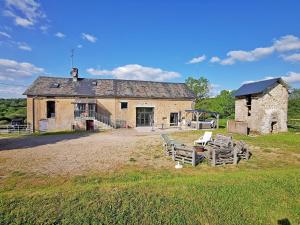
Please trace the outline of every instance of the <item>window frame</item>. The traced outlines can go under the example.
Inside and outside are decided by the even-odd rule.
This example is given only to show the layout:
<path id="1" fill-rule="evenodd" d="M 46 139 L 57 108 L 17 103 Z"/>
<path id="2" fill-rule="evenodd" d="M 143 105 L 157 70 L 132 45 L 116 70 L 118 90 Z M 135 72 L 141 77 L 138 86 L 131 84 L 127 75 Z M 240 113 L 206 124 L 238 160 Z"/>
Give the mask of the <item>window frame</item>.
<path id="1" fill-rule="evenodd" d="M 54 118 L 55 118 L 56 112 L 56 102 L 52 100 L 48 101 L 47 100 L 46 107 L 46 115 L 47 119 Z M 50 104 L 53 104 L 51 107 Z M 51 115 L 55 114 L 54 115 L 54 116 Z"/>
<path id="2" fill-rule="evenodd" d="M 128 102 L 126 101 L 121 101 L 120 104 L 120 109 L 123 110 L 127 110 L 128 108 Z M 123 104 L 126 104 L 126 107 L 123 106 Z"/>

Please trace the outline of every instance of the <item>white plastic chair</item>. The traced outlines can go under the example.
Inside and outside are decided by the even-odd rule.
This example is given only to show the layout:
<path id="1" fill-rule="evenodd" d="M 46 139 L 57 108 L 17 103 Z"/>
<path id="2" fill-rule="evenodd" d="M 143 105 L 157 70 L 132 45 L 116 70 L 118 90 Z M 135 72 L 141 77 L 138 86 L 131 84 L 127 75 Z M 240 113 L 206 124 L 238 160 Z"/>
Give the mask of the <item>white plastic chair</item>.
<path id="1" fill-rule="evenodd" d="M 201 144 L 199 145 L 205 146 L 208 142 L 212 140 L 212 132 L 205 132 L 203 136 L 202 136 L 197 140 L 194 141 L 194 145 Z"/>

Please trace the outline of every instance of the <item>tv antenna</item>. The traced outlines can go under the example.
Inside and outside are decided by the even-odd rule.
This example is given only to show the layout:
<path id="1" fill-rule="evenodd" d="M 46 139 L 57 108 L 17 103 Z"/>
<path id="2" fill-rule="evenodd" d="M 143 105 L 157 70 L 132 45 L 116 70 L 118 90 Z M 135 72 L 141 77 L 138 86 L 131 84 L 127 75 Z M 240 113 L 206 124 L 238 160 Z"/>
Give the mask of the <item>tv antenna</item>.
<path id="1" fill-rule="evenodd" d="M 75 49 L 73 49 L 75 48 L 71 49 L 71 56 L 70 54 L 71 60 L 71 68 L 75 67 L 74 66 L 73 63 L 74 65 L 74 53 Z"/>

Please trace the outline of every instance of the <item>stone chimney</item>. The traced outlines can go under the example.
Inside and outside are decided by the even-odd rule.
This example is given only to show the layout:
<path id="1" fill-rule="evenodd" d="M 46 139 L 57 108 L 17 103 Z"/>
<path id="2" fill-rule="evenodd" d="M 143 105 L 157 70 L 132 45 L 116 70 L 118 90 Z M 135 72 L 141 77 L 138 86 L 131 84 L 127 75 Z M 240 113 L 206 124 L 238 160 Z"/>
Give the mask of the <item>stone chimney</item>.
<path id="1" fill-rule="evenodd" d="M 78 79 L 78 68 L 72 68 L 71 72 L 70 73 L 72 77 L 74 82 L 76 82 Z"/>

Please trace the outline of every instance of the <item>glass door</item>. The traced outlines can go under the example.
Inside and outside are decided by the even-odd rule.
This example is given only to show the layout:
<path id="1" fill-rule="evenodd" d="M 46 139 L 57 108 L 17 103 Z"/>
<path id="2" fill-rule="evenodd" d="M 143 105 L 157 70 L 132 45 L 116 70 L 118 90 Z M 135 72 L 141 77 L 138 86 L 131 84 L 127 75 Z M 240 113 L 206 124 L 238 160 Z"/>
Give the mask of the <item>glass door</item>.
<path id="1" fill-rule="evenodd" d="M 146 126 L 151 126 L 153 120 L 154 112 L 154 108 L 138 107 L 136 109 L 136 125 L 137 127 Z"/>
<path id="2" fill-rule="evenodd" d="M 170 113 L 170 126 L 178 126 L 178 113 Z"/>

